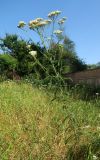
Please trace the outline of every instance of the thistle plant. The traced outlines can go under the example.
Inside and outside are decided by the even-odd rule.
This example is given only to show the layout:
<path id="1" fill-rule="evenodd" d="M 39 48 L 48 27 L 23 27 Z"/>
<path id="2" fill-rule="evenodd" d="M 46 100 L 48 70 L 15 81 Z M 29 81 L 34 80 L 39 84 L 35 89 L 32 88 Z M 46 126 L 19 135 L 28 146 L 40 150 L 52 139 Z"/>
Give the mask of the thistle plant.
<path id="1" fill-rule="evenodd" d="M 42 45 L 45 49 L 45 53 L 42 53 L 44 61 L 44 63 L 40 63 L 40 62 L 37 55 L 39 54 L 35 51 L 31 50 L 31 45 L 28 45 L 27 48 L 29 49 L 29 53 L 34 59 L 39 66 L 44 70 L 45 74 L 45 79 L 49 79 L 51 84 L 52 84 L 54 80 L 57 85 L 58 85 L 58 82 L 60 82 L 59 84 L 64 83 L 64 79 L 62 77 L 62 55 L 63 49 L 62 40 L 64 36 L 63 35 L 63 25 L 66 19 L 66 17 L 64 17 L 58 20 L 58 17 L 61 13 L 61 11 L 60 11 L 56 10 L 58 11 L 53 11 L 48 14 L 48 18 L 46 19 L 41 18 L 37 18 L 33 20 L 31 20 L 27 23 L 23 22 L 25 21 L 20 21 L 18 25 L 18 28 L 22 29 L 26 26 L 31 30 L 37 33 L 40 39 L 40 41 Z M 44 35 L 47 33 L 45 33 L 47 29 L 50 29 L 51 32 L 50 35 Z M 57 48 L 61 54 L 57 56 L 55 53 L 55 49 Z M 56 48 L 54 48 L 53 49 L 52 44 L 56 44 Z M 58 27 L 59 28 L 55 29 L 56 28 L 54 27 L 58 25 Z M 45 65 L 47 64 L 48 66 Z M 57 22 L 57 25 L 56 24 Z"/>

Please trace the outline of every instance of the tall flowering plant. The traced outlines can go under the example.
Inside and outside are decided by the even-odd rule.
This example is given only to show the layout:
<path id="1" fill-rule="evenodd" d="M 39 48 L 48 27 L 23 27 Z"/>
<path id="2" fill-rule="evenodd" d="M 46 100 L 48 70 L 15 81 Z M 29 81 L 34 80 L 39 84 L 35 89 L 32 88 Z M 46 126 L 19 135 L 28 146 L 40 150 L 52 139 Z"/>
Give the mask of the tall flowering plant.
<path id="1" fill-rule="evenodd" d="M 61 11 L 56 10 L 58 11 L 53 11 L 48 14 L 48 19 L 38 18 L 31 20 L 27 23 L 23 22 L 25 21 L 20 21 L 18 25 L 18 28 L 22 29 L 26 27 L 26 26 L 31 30 L 37 33 L 40 39 L 40 41 L 42 45 L 45 49 L 45 54 L 44 52 L 42 53 L 43 59 L 43 63 L 40 62 L 38 58 L 38 54 L 37 51 L 33 51 L 31 48 L 31 45 L 28 45 L 27 47 L 29 50 L 29 54 L 33 57 L 35 61 L 39 66 L 45 73 L 45 80 L 47 80 L 48 79 L 50 84 L 55 83 L 58 85 L 58 82 L 63 83 L 64 83 L 64 79 L 62 77 L 62 67 L 63 69 L 62 62 L 62 56 L 63 48 L 62 41 L 64 34 L 63 36 L 63 32 L 64 28 L 63 25 L 66 19 L 66 17 L 64 17 L 58 20 L 58 17 L 61 13 Z M 47 35 L 46 37 L 46 30 L 49 29 L 50 27 L 50 31 L 51 31 L 49 36 Z M 58 27 L 56 30 L 55 27 L 58 26 Z M 56 54 L 59 52 L 59 55 Z M 48 32 L 49 34 L 49 31 Z"/>

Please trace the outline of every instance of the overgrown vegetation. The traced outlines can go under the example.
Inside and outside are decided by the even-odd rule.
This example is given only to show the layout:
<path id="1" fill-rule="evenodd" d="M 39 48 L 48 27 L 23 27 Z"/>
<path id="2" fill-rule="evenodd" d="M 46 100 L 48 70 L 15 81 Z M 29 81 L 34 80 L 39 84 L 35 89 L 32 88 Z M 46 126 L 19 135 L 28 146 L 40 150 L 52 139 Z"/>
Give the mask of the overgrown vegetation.
<path id="1" fill-rule="evenodd" d="M 65 79 L 64 74 L 69 72 L 73 72 L 83 70 L 87 68 L 87 65 L 81 60 L 80 60 L 75 51 L 74 43 L 68 37 L 64 35 L 64 25 L 63 25 L 66 19 L 66 17 L 59 19 L 58 18 L 61 13 L 60 11 L 55 11 L 48 14 L 48 19 L 44 20 L 46 19 L 39 18 L 32 20 L 27 24 L 28 28 L 29 29 L 37 33 L 40 39 L 40 40 L 39 44 L 36 44 L 31 40 L 27 42 L 21 39 L 19 39 L 17 35 L 8 35 L 7 33 L 6 37 L 2 38 L 1 41 L 0 46 L 3 51 L 8 54 L 15 58 L 17 62 L 16 67 L 14 65 L 14 71 L 22 77 L 26 75 L 33 75 L 34 79 L 38 80 L 43 81 L 48 85 L 48 83 L 54 84 L 56 82 L 60 83 L 64 85 L 65 83 Z M 25 29 L 26 24 L 24 21 L 20 21 L 18 27 L 18 28 L 26 30 Z M 3 67 L 5 68 L 5 62 Z M 57 26 L 57 30 L 55 29 Z"/>
<path id="2" fill-rule="evenodd" d="M 53 97 L 54 97 L 53 92 L 48 91 L 47 89 L 41 88 L 34 88 L 29 84 L 24 83 L 20 81 L 19 83 L 7 81 L 7 82 L 0 83 L 0 160 L 9 159 L 16 160 L 20 159 L 29 160 L 37 159 L 45 160 L 49 159 L 56 160 L 89 160 L 100 159 L 100 115 L 99 111 L 100 101 L 95 101 L 95 103 L 91 102 L 86 102 L 81 100 L 77 100 L 72 96 L 67 93 L 67 95 L 63 95 L 59 90 L 56 100 L 52 101 Z"/>
<path id="3" fill-rule="evenodd" d="M 63 34 L 64 28 L 63 24 L 67 17 L 57 20 L 58 16 L 62 12 L 58 11 L 55 11 L 48 14 L 49 19 L 45 20 L 41 18 L 38 18 L 29 22 L 28 25 L 29 29 L 36 32 L 40 38 L 40 42 L 36 44 L 32 40 L 26 41 L 15 35 L 6 34 L 5 37 L 0 39 L 0 48 L 4 52 L 0 56 L 0 160 L 95 160 L 100 158 L 100 116 L 99 112 L 100 102 L 99 96 L 100 89 L 95 87 L 82 84 L 80 84 L 73 86 L 71 79 L 64 77 L 65 73 L 80 71 L 87 69 L 87 65 L 76 54 L 74 43 L 68 37 Z M 26 23 L 24 21 L 20 21 L 18 27 L 25 30 Z M 46 26 L 51 26 L 50 30 L 51 32 L 50 37 L 46 36 Z M 59 29 L 54 30 L 58 23 Z"/>

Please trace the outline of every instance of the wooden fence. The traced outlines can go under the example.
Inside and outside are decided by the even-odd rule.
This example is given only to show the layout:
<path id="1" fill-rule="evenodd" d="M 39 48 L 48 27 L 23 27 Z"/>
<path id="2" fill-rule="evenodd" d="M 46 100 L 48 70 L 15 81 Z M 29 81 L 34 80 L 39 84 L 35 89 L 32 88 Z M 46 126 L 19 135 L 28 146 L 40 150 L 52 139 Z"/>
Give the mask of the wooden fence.
<path id="1" fill-rule="evenodd" d="M 94 69 L 82 71 L 80 72 L 70 73 L 66 74 L 66 77 L 68 77 L 72 79 L 73 83 L 77 84 L 78 83 L 86 83 L 92 85 L 92 84 L 96 86 L 99 86 L 100 84 L 100 68 L 96 69 Z"/>

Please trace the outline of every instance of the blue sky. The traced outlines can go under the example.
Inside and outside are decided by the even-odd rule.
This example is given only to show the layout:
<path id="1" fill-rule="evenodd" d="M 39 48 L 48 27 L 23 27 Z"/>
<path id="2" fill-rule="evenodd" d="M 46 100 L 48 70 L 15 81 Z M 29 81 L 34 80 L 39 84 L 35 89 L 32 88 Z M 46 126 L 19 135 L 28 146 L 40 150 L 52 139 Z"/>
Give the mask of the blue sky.
<path id="1" fill-rule="evenodd" d="M 87 63 L 89 64 L 94 63 L 96 63 L 100 61 L 100 0 L 0 0 L 0 37 L 4 37 L 5 33 L 16 33 L 21 36 L 24 37 L 28 37 L 33 36 L 33 39 L 37 40 L 37 38 L 35 34 L 34 33 L 30 33 L 26 35 L 23 31 L 21 31 L 16 27 L 19 21 L 22 20 L 28 22 L 28 21 L 38 17 L 46 18 L 46 15 L 50 12 L 55 10 L 59 10 L 62 11 L 62 16 L 66 16 L 69 18 L 68 19 L 65 24 L 66 33 L 69 37 L 69 38 L 75 42 L 76 46 L 77 55 Z"/>

